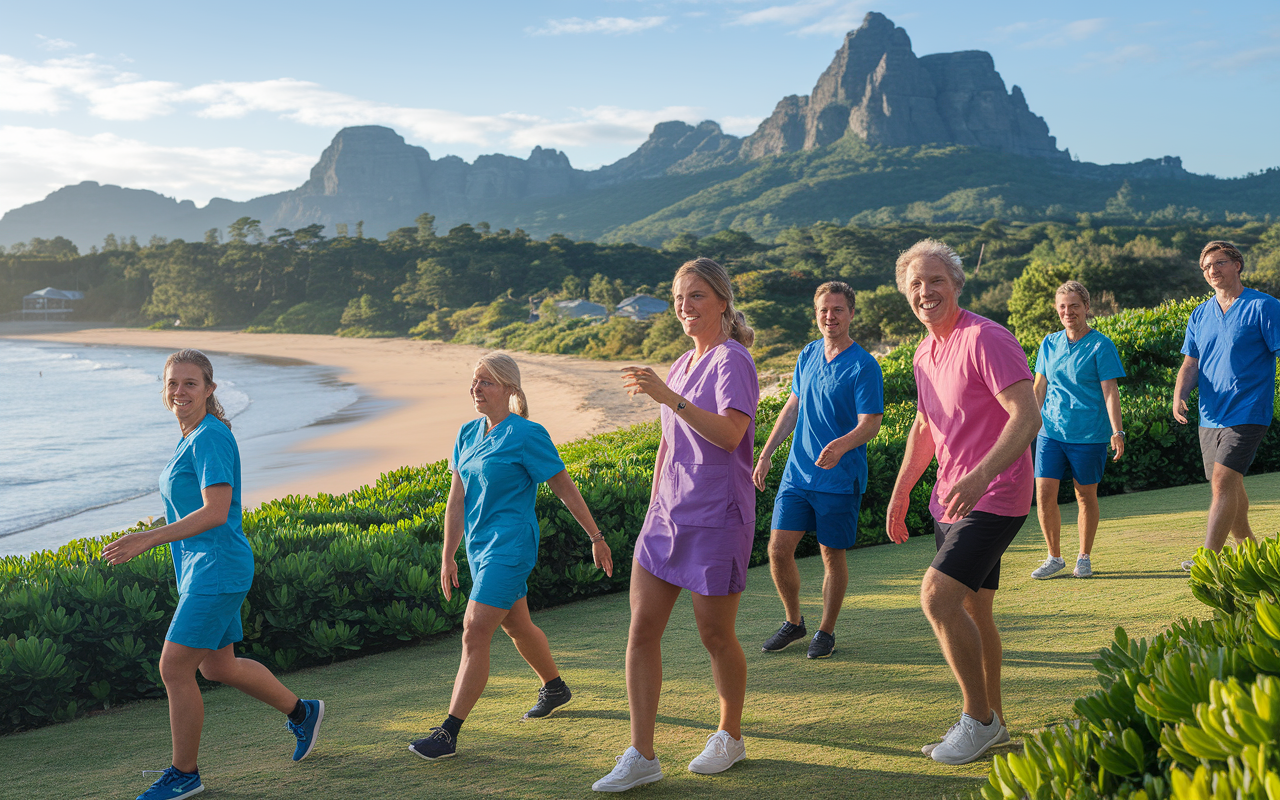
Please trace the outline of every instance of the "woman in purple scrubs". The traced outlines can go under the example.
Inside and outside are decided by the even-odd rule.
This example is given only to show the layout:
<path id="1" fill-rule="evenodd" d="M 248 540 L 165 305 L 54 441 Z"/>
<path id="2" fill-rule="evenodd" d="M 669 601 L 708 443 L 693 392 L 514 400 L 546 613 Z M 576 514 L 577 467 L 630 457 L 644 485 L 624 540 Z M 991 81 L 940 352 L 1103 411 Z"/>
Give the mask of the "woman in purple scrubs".
<path id="1" fill-rule="evenodd" d="M 631 723 L 631 745 L 618 760 L 614 770 L 592 786 L 597 791 L 623 791 L 664 777 L 652 746 L 662 681 L 661 638 L 681 589 L 690 590 L 701 640 L 711 657 L 713 677 L 720 700 L 720 726 L 688 768 L 701 775 L 723 772 L 746 755 L 740 728 L 745 695 L 746 662 L 734 628 L 751 553 L 755 520 L 755 495 L 752 479 L 754 423 L 759 391 L 754 363 L 748 351 L 755 335 L 735 307 L 728 272 L 714 260 L 701 258 L 683 264 L 673 281 L 674 310 L 695 347 L 677 359 L 664 383 L 650 367 L 626 367 L 622 375 L 630 394 L 645 393 L 661 404 L 662 437 L 656 460 L 650 507 L 635 548 L 630 591 L 632 614 L 626 658 L 626 675 Z"/>

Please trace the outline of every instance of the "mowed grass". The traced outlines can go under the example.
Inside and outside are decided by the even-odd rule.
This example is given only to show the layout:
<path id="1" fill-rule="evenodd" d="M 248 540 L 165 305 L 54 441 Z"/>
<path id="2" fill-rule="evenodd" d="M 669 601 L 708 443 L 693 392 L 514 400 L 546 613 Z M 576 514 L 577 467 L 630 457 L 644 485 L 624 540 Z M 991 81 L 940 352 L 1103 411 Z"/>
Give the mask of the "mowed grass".
<path id="1" fill-rule="evenodd" d="M 495 638 L 491 683 L 462 730 L 458 758 L 430 764 L 409 753 L 406 744 L 443 720 L 459 658 L 460 638 L 453 634 L 416 647 L 285 675 L 284 682 L 303 696 L 324 698 L 328 708 L 320 742 L 306 762 L 291 763 L 292 741 L 279 714 L 228 687 L 208 691 L 200 766 L 209 798 L 584 797 L 629 743 L 623 662 L 629 612 L 625 593 L 539 612 L 534 619 L 546 632 L 575 700 L 550 720 L 520 723 L 521 714 L 536 700 L 537 680 L 502 633 Z M 837 632 L 838 652 L 828 660 L 808 661 L 800 644 L 778 654 L 761 654 L 759 645 L 783 618 L 767 568 L 751 570 L 737 626 L 750 670 L 746 716 L 747 760 L 716 777 L 694 776 L 685 767 L 717 725 L 717 699 L 686 595 L 677 605 L 664 642 L 666 676 L 656 739 L 667 779 L 633 791 L 638 797 L 774 797 L 965 798 L 984 781 L 990 757 L 962 767 L 946 767 L 920 755 L 919 747 L 947 729 L 959 714 L 959 694 L 918 605 L 918 583 L 934 552 L 930 538 L 850 552 L 851 584 Z M 1016 744 L 1019 735 L 1071 716 L 1072 700 L 1096 687 L 1090 660 L 1121 624 L 1134 636 L 1153 635 L 1178 616 L 1208 616 L 1191 596 L 1179 564 L 1202 539 L 1209 489 L 1204 485 L 1102 499 L 1103 519 L 1094 553 L 1095 578 L 1033 581 L 1027 575 L 1045 555 L 1034 513 L 1006 555 L 996 610 L 1005 645 L 1004 694 L 1008 721 Z M 166 703 L 162 700 L 137 703 L 65 724 L 0 738 L 0 798 L 133 797 L 151 782 L 139 771 L 166 767 L 170 750 Z M 1247 478 L 1256 530 L 1262 535 L 1280 529 L 1280 473 Z M 801 560 L 806 615 L 813 626 L 819 618 L 821 559 Z M 1069 561 L 1074 555 L 1074 506 L 1065 506 L 1064 547 Z"/>

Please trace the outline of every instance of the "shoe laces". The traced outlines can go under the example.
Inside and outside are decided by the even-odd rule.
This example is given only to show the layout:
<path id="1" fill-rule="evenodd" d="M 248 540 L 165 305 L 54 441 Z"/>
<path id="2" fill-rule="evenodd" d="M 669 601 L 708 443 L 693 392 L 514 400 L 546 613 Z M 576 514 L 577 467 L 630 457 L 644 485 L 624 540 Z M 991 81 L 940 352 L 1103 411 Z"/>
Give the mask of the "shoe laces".
<path id="1" fill-rule="evenodd" d="M 302 725 L 286 718 L 285 724 L 285 728 L 291 732 L 299 740 L 305 739 L 307 735 Z"/>
<path id="2" fill-rule="evenodd" d="M 447 744 L 452 742 L 452 737 L 450 733 L 442 727 L 437 726 L 430 729 L 430 734 L 425 738 L 430 739 L 442 739 Z"/>
<path id="3" fill-rule="evenodd" d="M 182 773 L 175 767 L 171 766 L 163 770 L 142 770 L 144 776 L 150 774 L 157 774 L 161 776 L 155 783 L 167 784 L 180 780 L 183 775 L 198 775 L 198 773 Z"/>
<path id="4" fill-rule="evenodd" d="M 721 756 L 728 756 L 727 743 L 725 740 L 729 735 L 723 731 L 718 731 L 708 736 L 706 748 L 712 750 L 714 755 Z"/>

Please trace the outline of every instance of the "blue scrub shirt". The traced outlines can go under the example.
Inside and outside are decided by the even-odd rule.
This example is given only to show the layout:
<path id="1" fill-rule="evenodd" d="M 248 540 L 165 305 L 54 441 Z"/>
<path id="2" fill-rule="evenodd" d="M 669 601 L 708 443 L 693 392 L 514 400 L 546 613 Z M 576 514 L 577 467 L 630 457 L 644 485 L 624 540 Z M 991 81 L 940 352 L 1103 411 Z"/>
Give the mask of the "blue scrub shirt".
<path id="1" fill-rule="evenodd" d="M 1199 360 L 1199 426 L 1204 427 L 1231 427 L 1243 424 L 1269 425 L 1273 417 L 1276 373 L 1276 358 L 1280 353 L 1280 300 L 1253 289 L 1246 288 L 1224 314 L 1214 296 L 1193 310 L 1188 322 L 1182 353 Z"/>
<path id="2" fill-rule="evenodd" d="M 512 412 L 486 435 L 487 418 L 481 417 L 466 424 L 459 430 L 450 467 L 461 477 L 464 489 L 466 548 L 468 560 L 474 571 L 491 562 L 514 566 L 532 566 L 537 560 L 539 533 L 535 504 L 537 485 L 566 469 L 544 427 Z"/>
<path id="3" fill-rule="evenodd" d="M 862 494 L 867 482 L 866 444 L 844 454 L 836 466 L 829 470 L 818 467 L 815 462 L 822 451 L 831 441 L 847 434 L 855 428 L 860 414 L 882 414 L 884 410 L 882 371 L 874 358 L 855 342 L 828 362 L 825 355 L 824 341 L 820 339 L 809 344 L 801 351 L 794 370 L 791 391 L 799 400 L 798 417 L 790 451 L 778 492 L 789 486 L 813 491 L 842 494 Z"/>
<path id="4" fill-rule="evenodd" d="M 237 444 L 229 428 L 210 413 L 206 415 L 200 424 L 177 444 L 176 451 L 160 475 L 160 490 L 168 521 L 176 522 L 204 506 L 201 489 L 218 484 L 229 484 L 232 488 L 232 500 L 226 523 L 197 535 L 170 544 L 180 594 L 223 594 L 249 591 L 254 573 L 253 553 L 241 527 L 241 467 Z"/>
<path id="5" fill-rule="evenodd" d="M 1040 434 L 1059 442 L 1081 444 L 1107 444 L 1112 433 L 1101 385 L 1102 381 L 1126 377 L 1117 349 L 1112 341 L 1097 330 L 1092 330 L 1076 342 L 1070 342 L 1065 330 L 1048 335 L 1041 343 L 1036 360 L 1036 373 L 1045 376 L 1048 381 L 1046 398 L 1041 410 L 1043 426 Z"/>

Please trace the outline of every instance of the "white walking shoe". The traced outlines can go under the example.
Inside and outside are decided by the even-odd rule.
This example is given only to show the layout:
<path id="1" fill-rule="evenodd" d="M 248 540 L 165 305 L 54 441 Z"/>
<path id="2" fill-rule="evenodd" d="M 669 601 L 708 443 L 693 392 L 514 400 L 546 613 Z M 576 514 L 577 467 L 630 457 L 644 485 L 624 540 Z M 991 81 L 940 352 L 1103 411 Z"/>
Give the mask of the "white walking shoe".
<path id="1" fill-rule="evenodd" d="M 719 773 L 729 769 L 732 765 L 745 758 L 745 741 L 733 738 L 727 731 L 719 730 L 709 736 L 704 751 L 690 762 L 688 769 L 692 772 L 706 775 Z"/>
<path id="2" fill-rule="evenodd" d="M 930 757 L 939 762 L 954 765 L 964 764 L 976 760 L 998 741 L 1004 728 L 995 712 L 991 710 L 992 722 L 985 725 L 967 714 L 962 714 L 959 722 L 948 732 L 943 741 L 933 748 Z"/>
<path id="3" fill-rule="evenodd" d="M 1049 556 L 1041 565 L 1031 572 L 1031 578 L 1041 580 L 1049 578 L 1056 574 L 1066 567 L 1065 558 Z"/>
<path id="4" fill-rule="evenodd" d="M 659 781 L 664 777 L 659 761 L 656 756 L 651 760 L 647 759 L 633 747 L 629 747 L 624 753 L 616 758 L 616 766 L 609 774 L 598 780 L 592 786 L 593 791 L 602 792 L 623 792 L 638 786 Z"/>
<path id="5" fill-rule="evenodd" d="M 1002 726 L 1000 734 L 991 747 L 998 747 L 1010 742 L 1010 736 L 1006 728 Z M 921 747 L 921 752 L 926 756 L 930 756 L 933 751 L 950 732 L 950 728 L 949 731 L 941 737 L 939 741 L 927 744 Z M 953 725 L 952 730 L 957 726 Z"/>

